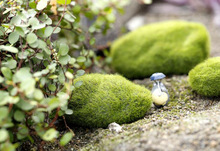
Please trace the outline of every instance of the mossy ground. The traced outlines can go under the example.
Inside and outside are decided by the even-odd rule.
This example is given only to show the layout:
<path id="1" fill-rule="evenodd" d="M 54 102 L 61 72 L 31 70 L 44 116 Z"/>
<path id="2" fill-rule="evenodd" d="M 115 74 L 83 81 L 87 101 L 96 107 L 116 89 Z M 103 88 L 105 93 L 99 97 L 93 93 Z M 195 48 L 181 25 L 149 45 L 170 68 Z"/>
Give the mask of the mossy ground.
<path id="1" fill-rule="evenodd" d="M 122 149 L 124 144 L 125 148 L 133 147 L 136 145 L 141 143 L 141 141 L 146 140 L 150 141 L 151 139 L 156 141 L 156 138 L 147 138 L 152 135 L 156 135 L 156 131 L 160 131 L 163 135 L 167 131 L 172 134 L 181 132 L 182 134 L 186 130 L 179 130 L 180 123 L 183 119 L 187 119 L 191 117 L 197 116 L 197 112 L 208 110 L 214 106 L 218 103 L 219 98 L 211 98 L 203 97 L 194 92 L 190 87 L 187 80 L 188 76 L 173 76 L 167 78 L 163 81 L 169 91 L 170 95 L 170 101 L 168 105 L 163 108 L 159 109 L 152 107 L 150 112 L 147 113 L 144 118 L 137 121 L 133 123 L 120 125 L 123 127 L 123 132 L 118 134 L 117 133 L 113 133 L 107 129 L 100 128 L 98 129 L 92 129 L 77 127 L 71 127 L 75 133 L 75 136 L 72 140 L 63 150 L 69 150 L 73 151 L 78 150 L 118 150 Z M 152 87 L 152 83 L 149 78 L 142 80 L 134 80 L 133 82 L 137 84 L 143 85 L 149 89 Z M 68 131 L 62 119 L 60 119 L 60 122 L 56 125 L 58 129 L 64 133 Z M 51 143 L 45 144 L 45 150 L 49 151 L 52 147 L 57 150 L 61 150 L 56 143 Z M 195 131 L 198 128 L 194 127 Z"/>
<path id="2" fill-rule="evenodd" d="M 116 150 L 124 148 L 122 147 L 128 148 L 130 144 L 136 145 L 141 143 L 142 139 L 146 139 L 150 141 L 150 138 L 142 138 L 148 135 L 152 135 L 152 133 L 159 129 L 163 133 L 169 129 L 169 131 L 174 131 L 178 127 L 181 120 L 193 116 L 197 116 L 197 112 L 207 110 L 216 105 L 218 101 L 218 98 L 210 98 L 202 97 L 193 92 L 188 84 L 187 80 L 187 76 L 172 76 L 163 81 L 169 90 L 170 96 L 171 98 L 169 104 L 163 108 L 157 109 L 153 107 L 150 112 L 146 114 L 144 118 L 130 124 L 123 124 L 123 132 L 118 134 L 110 132 L 108 129 L 93 129 L 77 128 L 73 128 L 76 135 L 72 141 L 65 148 L 71 150 Z M 142 80 L 135 80 L 132 82 L 143 85 L 150 89 L 151 89 L 152 85 L 151 81 L 147 79 Z"/>
<path id="3" fill-rule="evenodd" d="M 213 99 L 200 96 L 193 92 L 188 84 L 187 80 L 187 76 L 174 76 L 169 78 L 164 81 L 165 85 L 168 87 L 170 94 L 171 98 L 169 104 L 163 108 L 159 109 L 152 108 L 150 113 L 146 114 L 145 118 L 142 119 L 130 124 L 126 124 L 122 125 L 124 131 L 118 134 L 110 132 L 108 129 L 99 129 L 91 130 L 85 129 L 79 132 L 76 137 L 75 144 L 78 149 L 85 150 L 117 150 L 125 145 L 127 148 L 131 144 L 139 144 L 141 139 L 146 135 L 151 135 L 151 131 L 158 129 L 166 131 L 167 128 L 174 129 L 183 118 L 185 118 L 196 115 L 197 112 L 204 110 L 208 110 L 212 106 L 216 104 L 218 99 Z M 140 84 L 144 85 L 150 89 L 152 84 L 148 78 L 143 80 L 135 80 L 134 83 Z"/>

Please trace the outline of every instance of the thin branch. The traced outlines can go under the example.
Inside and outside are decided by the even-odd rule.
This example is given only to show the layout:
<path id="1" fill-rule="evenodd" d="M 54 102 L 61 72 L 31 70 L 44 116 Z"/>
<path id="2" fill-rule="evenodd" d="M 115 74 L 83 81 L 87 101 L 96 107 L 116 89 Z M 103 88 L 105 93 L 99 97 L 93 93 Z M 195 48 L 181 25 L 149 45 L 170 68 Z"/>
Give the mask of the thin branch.
<path id="1" fill-rule="evenodd" d="M 50 124 L 49 123 L 49 127 L 53 127 L 55 121 L 57 120 L 58 116 L 58 112 L 60 111 L 60 107 L 58 107 L 56 113 L 55 117 L 54 118 Z"/>
<path id="2" fill-rule="evenodd" d="M 75 135 L 73 131 L 71 130 L 73 129 L 70 129 L 66 122 L 65 118 L 66 117 L 62 116 L 66 127 L 73 135 Z"/>
<path id="3" fill-rule="evenodd" d="M 22 42 L 23 44 L 23 41 L 20 35 L 19 39 L 20 37 L 20 44 L 22 52 L 22 56 L 24 54 L 24 50 L 23 46 Z M 20 69 L 23 62 L 23 59 L 21 59 L 16 70 L 17 71 Z"/>
<path id="4" fill-rule="evenodd" d="M 65 3 L 63 13 L 55 28 L 54 27 L 52 34 L 60 24 L 65 14 L 66 9 L 67 5 L 66 6 L 67 0 L 65 0 Z M 51 36 L 50 37 L 51 39 Z"/>

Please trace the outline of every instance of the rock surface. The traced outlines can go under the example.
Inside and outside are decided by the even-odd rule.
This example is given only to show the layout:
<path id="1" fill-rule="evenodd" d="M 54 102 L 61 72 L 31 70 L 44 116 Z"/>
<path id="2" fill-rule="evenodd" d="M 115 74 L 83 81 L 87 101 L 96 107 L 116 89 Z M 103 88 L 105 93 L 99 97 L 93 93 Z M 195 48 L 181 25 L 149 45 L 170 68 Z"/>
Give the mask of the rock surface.
<path id="1" fill-rule="evenodd" d="M 210 110 L 198 112 L 196 115 L 189 115 L 189 117 L 180 119 L 175 121 L 167 121 L 165 120 L 157 121 L 146 124 L 142 125 L 138 131 L 136 131 L 138 138 L 131 138 L 128 140 L 124 140 L 123 143 L 117 144 L 115 141 L 115 145 L 111 144 L 107 147 L 105 146 L 105 142 L 102 142 L 102 149 L 108 151 L 115 151 L 119 150 L 124 151 L 142 151 L 146 150 L 155 151 L 181 151 L 185 150 L 190 151 L 195 151 L 199 150 L 206 151 L 215 151 L 220 150 L 220 146 L 219 142 L 220 136 L 220 116 L 219 111 L 218 106 L 214 107 Z M 160 122 L 157 125 L 156 122 Z"/>
<path id="2" fill-rule="evenodd" d="M 144 117 L 145 113 L 150 109 L 152 102 L 151 94 L 150 91 L 143 87 L 135 84 L 118 75 L 89 74 L 90 75 L 85 75 L 76 79 L 75 81 L 83 81 L 83 83 L 80 87 L 75 89 L 73 92 L 72 98 L 69 104 L 69 108 L 73 110 L 73 114 L 66 117 L 67 121 L 76 125 L 86 127 L 107 127 L 109 123 L 115 122 L 119 124 L 127 123 L 132 122 Z"/>
<path id="3" fill-rule="evenodd" d="M 166 22 L 156 23 L 145 26 L 138 29 L 116 40 L 111 47 L 112 65 L 116 71 L 127 77 L 132 79 L 137 78 L 144 78 L 151 75 L 155 72 L 162 72 L 166 74 L 182 74 L 186 73 L 196 65 L 206 59 L 209 55 L 209 37 L 205 27 L 198 23 L 195 23 L 183 21 L 168 21 Z"/>
<path id="4" fill-rule="evenodd" d="M 189 83 L 193 90 L 194 89 L 199 94 L 206 96 L 220 96 L 220 57 L 214 57 L 216 58 L 211 58 L 202 63 L 198 65 L 193 69 L 189 72 Z"/>
<path id="5" fill-rule="evenodd" d="M 145 150 L 160 151 L 180 151 L 184 150 L 191 151 L 196 151 L 200 150 L 205 151 L 214 151 L 220 149 L 220 115 L 219 106 L 220 108 L 219 98 L 212 99 L 200 96 L 195 93 L 193 93 L 187 82 L 187 76 L 173 76 L 165 80 L 164 83 L 167 87 L 171 96 L 171 99 L 167 106 L 160 109 L 157 109 L 152 107 L 150 112 L 142 119 L 130 124 L 123 124 L 123 132 L 116 135 L 112 133 L 107 129 L 98 129 L 90 133 L 82 134 L 81 132 L 78 138 L 83 142 L 90 142 L 81 149 L 83 151 L 91 150 L 122 151 L 132 150 L 139 151 Z M 149 88 L 151 83 L 149 79 L 145 79 L 143 80 L 135 80 L 133 83 L 142 84 Z M 92 138 L 93 139 L 87 139 L 85 138 Z M 84 136 L 83 139 L 80 137 Z"/>

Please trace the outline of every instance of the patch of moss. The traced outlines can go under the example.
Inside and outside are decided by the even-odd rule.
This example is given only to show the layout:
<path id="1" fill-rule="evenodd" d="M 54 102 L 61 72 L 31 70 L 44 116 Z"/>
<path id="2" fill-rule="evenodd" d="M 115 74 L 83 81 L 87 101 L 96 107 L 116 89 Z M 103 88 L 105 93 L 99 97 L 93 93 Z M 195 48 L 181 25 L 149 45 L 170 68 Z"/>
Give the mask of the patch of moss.
<path id="1" fill-rule="evenodd" d="M 207 98 L 203 99 L 199 96 L 193 93 L 188 83 L 186 74 L 183 76 L 174 76 L 166 78 L 163 82 L 167 87 L 169 91 L 170 97 L 170 101 L 166 107 L 158 109 L 156 108 L 151 108 L 151 112 L 150 110 L 145 117 L 135 122 L 129 124 L 125 124 L 121 125 L 123 128 L 123 132 L 118 134 L 110 132 L 108 129 L 97 129 L 97 131 L 89 134 L 87 129 L 84 130 L 86 134 L 84 135 L 80 134 L 80 135 L 77 134 L 77 130 L 81 132 L 78 127 L 74 131 L 76 135 L 75 140 L 73 140 L 74 144 L 70 144 L 70 149 L 74 146 L 81 146 L 76 148 L 83 151 L 88 150 L 120 150 L 117 146 L 122 146 L 126 147 L 126 144 L 132 144 L 131 146 L 138 143 L 135 141 L 139 141 L 145 138 L 151 138 L 144 136 L 143 138 L 143 133 L 151 134 L 154 130 L 160 129 L 167 133 L 167 129 L 173 130 L 177 126 L 179 126 L 182 119 L 189 116 L 193 116 L 197 115 L 197 112 L 203 110 L 205 105 L 210 101 L 214 101 Z M 134 81 L 136 84 L 143 85 L 149 89 L 151 88 L 152 84 L 149 83 L 150 79 L 143 80 L 136 80 Z M 83 145 L 76 144 L 77 141 Z M 213 108 L 213 106 L 209 106 L 206 110 L 210 107 Z M 85 137 L 86 138 L 90 138 L 89 142 Z M 80 138 L 80 141 L 77 139 Z"/>
<path id="2" fill-rule="evenodd" d="M 69 108 L 73 110 L 73 114 L 66 117 L 68 122 L 78 126 L 89 127 L 107 127 L 109 123 L 115 122 L 119 124 L 127 123 L 132 122 L 141 118 L 144 117 L 145 113 L 150 109 L 152 101 L 151 95 L 150 91 L 143 87 L 135 84 L 127 80 L 124 77 L 117 75 L 88 74 L 83 76 L 76 79 L 75 82 L 79 81 L 83 81 L 83 85 L 73 91 L 73 95 L 71 100 L 69 103 Z"/>
<path id="3" fill-rule="evenodd" d="M 198 65 L 193 69 L 189 72 L 189 83 L 193 90 L 194 90 L 199 94 L 206 96 L 220 96 L 220 57 L 214 57 L 216 58 L 211 58 L 202 63 Z"/>
<path id="4" fill-rule="evenodd" d="M 168 21 L 166 22 L 156 23 L 145 26 L 138 29 L 125 35 L 117 40 L 112 44 L 111 49 L 112 65 L 115 70 L 123 75 L 128 78 L 134 79 L 135 78 L 145 78 L 156 72 L 162 72 L 166 74 L 183 74 L 187 73 L 196 65 L 206 59 L 209 55 L 210 44 L 209 39 L 209 35 L 205 27 L 199 23 L 195 23 L 183 21 Z"/>

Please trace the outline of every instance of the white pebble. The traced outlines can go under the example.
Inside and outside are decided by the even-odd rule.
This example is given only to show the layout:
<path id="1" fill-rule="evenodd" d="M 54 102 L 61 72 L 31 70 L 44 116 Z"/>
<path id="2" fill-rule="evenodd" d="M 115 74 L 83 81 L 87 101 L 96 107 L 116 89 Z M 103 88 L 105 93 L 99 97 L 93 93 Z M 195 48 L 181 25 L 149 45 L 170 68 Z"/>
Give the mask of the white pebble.
<path id="1" fill-rule="evenodd" d="M 118 133 L 122 132 L 122 127 L 118 124 L 114 122 L 112 124 L 111 122 L 108 126 L 108 127 L 111 132 L 115 132 Z"/>

